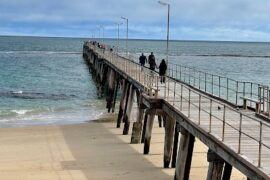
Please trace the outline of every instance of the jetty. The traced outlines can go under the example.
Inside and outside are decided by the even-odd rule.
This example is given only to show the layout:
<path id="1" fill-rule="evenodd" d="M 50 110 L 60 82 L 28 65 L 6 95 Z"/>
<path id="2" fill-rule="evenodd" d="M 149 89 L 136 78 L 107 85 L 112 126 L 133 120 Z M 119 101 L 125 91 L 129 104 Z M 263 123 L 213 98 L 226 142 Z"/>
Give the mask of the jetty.
<path id="1" fill-rule="evenodd" d="M 99 96 L 106 96 L 108 112 L 115 112 L 116 107 L 117 95 L 121 93 L 118 116 L 115 125 L 117 129 L 123 125 L 123 135 L 131 134 L 130 144 L 144 143 L 143 154 L 149 154 L 150 150 L 153 125 L 155 117 L 158 117 L 159 127 L 164 127 L 165 133 L 163 164 L 164 168 L 175 167 L 175 180 L 187 180 L 189 177 L 195 137 L 208 147 L 207 159 L 209 163 L 207 180 L 230 179 L 232 167 L 236 168 L 245 175 L 247 179 L 256 180 L 270 179 L 270 131 L 269 110 L 270 104 L 268 87 L 248 82 L 238 82 L 225 77 L 217 76 L 201 72 L 195 69 L 169 64 L 169 70 L 164 84 L 160 82 L 160 76 L 155 72 L 143 67 L 131 59 L 121 56 L 105 46 L 100 47 L 94 42 L 85 42 L 83 46 L 83 56 L 96 82 Z M 131 126 L 131 110 L 136 107 L 138 113 L 135 121 Z"/>

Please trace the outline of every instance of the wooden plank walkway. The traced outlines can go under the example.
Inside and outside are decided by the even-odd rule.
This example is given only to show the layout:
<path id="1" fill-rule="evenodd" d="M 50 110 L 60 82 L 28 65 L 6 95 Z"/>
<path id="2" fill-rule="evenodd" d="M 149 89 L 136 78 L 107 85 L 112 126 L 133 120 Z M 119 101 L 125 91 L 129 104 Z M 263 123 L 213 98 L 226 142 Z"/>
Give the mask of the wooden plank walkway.
<path id="1" fill-rule="evenodd" d="M 104 51 L 95 47 L 92 47 L 101 58 L 105 59 L 122 71 L 134 81 L 141 84 L 145 92 L 151 91 L 158 98 L 163 99 L 177 110 L 179 111 L 191 121 L 195 123 L 206 132 L 212 135 L 237 154 L 248 161 L 264 173 L 270 176 L 270 124 L 259 119 L 252 111 L 234 108 L 227 104 L 212 97 L 198 91 L 184 83 L 179 82 L 171 78 L 166 78 L 166 82 L 162 84 L 160 82 L 160 78 L 157 73 L 152 72 L 129 60 L 108 51 Z"/>

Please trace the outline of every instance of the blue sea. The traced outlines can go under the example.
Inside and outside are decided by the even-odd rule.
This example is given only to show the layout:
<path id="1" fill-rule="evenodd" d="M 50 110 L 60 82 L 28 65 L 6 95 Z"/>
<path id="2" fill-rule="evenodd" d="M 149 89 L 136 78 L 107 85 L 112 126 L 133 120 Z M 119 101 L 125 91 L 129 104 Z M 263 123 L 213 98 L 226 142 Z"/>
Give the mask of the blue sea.
<path id="1" fill-rule="evenodd" d="M 84 41 L 90 39 L 74 38 L 56 38 L 34 37 L 0 37 L 0 127 L 23 127 L 32 125 L 53 124 L 62 124 L 77 123 L 95 119 L 106 112 L 105 107 L 105 100 L 98 98 L 95 85 L 92 79 L 88 69 L 82 57 L 82 48 Z M 185 41 L 172 41 L 170 44 L 170 52 L 169 61 L 172 63 L 194 67 L 200 70 L 215 74 L 226 76 L 238 80 L 255 82 L 267 85 L 270 85 L 270 43 L 230 42 Z M 159 60 L 165 57 L 166 47 L 165 41 L 151 40 L 129 40 L 129 51 L 131 56 L 136 60 L 143 51 L 147 56 L 152 50 Z M 117 40 L 108 39 L 103 42 L 112 46 L 116 46 Z M 124 54 L 125 50 L 125 40 L 120 40 L 120 52 Z"/>

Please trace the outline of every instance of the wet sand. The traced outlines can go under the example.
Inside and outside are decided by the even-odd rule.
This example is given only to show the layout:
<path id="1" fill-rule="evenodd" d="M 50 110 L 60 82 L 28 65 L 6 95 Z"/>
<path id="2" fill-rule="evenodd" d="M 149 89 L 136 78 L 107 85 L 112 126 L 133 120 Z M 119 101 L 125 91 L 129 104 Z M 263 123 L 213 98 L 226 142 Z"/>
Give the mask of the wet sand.
<path id="1" fill-rule="evenodd" d="M 103 119 L 97 122 L 86 122 L 81 124 L 69 125 L 59 125 L 19 128 L 9 128 L 0 130 L 0 175 L 1 179 L 10 180 L 41 180 L 76 180 L 95 179 L 99 180 L 116 179 L 132 179 L 136 180 L 151 179 L 159 180 L 173 179 L 174 173 L 174 169 L 162 169 L 163 152 L 164 128 L 158 128 L 156 122 L 154 126 L 150 151 L 150 155 L 142 155 L 143 144 L 137 144 L 133 145 L 129 144 L 130 140 L 130 135 L 122 136 L 122 129 L 115 128 L 115 123 Z M 207 147 L 197 140 L 195 146 L 190 179 L 198 180 L 199 179 L 206 179 L 208 164 L 206 158 Z M 246 179 L 242 174 L 233 169 L 232 179 Z"/>

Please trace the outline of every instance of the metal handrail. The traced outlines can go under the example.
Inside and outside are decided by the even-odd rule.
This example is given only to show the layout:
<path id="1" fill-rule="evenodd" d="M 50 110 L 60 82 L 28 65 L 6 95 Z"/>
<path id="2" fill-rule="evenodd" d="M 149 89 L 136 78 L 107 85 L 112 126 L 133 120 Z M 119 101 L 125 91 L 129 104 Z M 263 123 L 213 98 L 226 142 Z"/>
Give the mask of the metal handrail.
<path id="1" fill-rule="evenodd" d="M 240 97 L 247 97 L 261 102 L 259 106 L 260 106 L 258 113 L 264 115 L 270 119 L 270 93 L 269 91 L 270 87 L 257 83 L 246 81 L 240 81 L 227 77 L 209 73 L 199 70 L 194 67 L 184 66 L 177 64 L 173 63 L 169 63 L 168 68 L 168 76 L 177 79 L 190 85 L 204 92 L 223 99 L 237 106 L 243 106 L 243 101 Z M 250 101 L 249 106 L 255 109 L 256 107 L 256 103 Z M 131 53 L 126 59 L 133 59 L 133 61 L 137 61 L 137 57 L 132 57 Z M 267 92 L 267 94 L 260 92 L 261 91 Z"/>
<path id="2" fill-rule="evenodd" d="M 270 129 L 270 125 L 264 122 L 258 120 L 252 117 L 246 115 L 226 104 L 208 96 L 200 93 L 187 85 L 179 82 L 172 78 L 167 77 L 165 84 L 159 84 L 160 77 L 154 72 L 152 72 L 148 69 L 139 65 L 139 64 L 117 55 L 112 53 L 106 52 L 108 51 L 103 52 L 97 49 L 97 51 L 107 59 L 111 63 L 124 72 L 125 72 L 135 80 L 143 85 L 145 91 L 149 91 L 151 89 L 155 89 L 157 92 L 163 88 L 164 94 L 159 93 L 158 96 L 160 98 L 164 98 L 164 100 L 171 104 L 173 104 L 174 108 L 178 109 L 192 121 L 197 122 L 198 125 L 203 128 L 210 133 L 215 135 L 221 139 L 221 141 L 225 143 L 226 135 L 226 131 L 229 127 L 238 132 L 239 136 L 238 143 L 235 151 L 240 154 L 242 153 L 241 145 L 243 137 L 244 136 L 258 143 L 258 152 L 257 167 L 263 167 L 263 149 L 269 153 L 270 148 L 265 141 L 264 137 L 265 128 L 268 128 L 268 133 Z M 222 122 L 222 130 L 221 135 L 216 135 L 216 132 L 212 132 L 212 124 L 215 122 Z M 253 128 L 258 128 L 258 131 L 246 131 L 244 126 L 247 121 L 254 123 Z M 208 129 L 205 128 L 205 124 L 202 124 L 202 113 L 209 115 Z M 239 118 L 238 126 L 236 126 L 236 119 L 231 119 L 226 115 L 234 113 L 238 114 Z M 218 115 L 213 109 L 213 104 L 222 107 L 223 109 L 217 112 L 221 112 Z M 196 109 L 198 112 L 198 116 L 196 121 L 191 113 L 191 108 L 193 113 Z M 188 103 L 188 110 L 183 110 L 183 103 Z M 191 99 L 194 95 L 199 97 L 196 101 Z M 205 107 L 205 102 L 209 100 L 209 106 Z M 176 90 L 177 85 L 181 90 L 179 95 L 179 88 L 177 92 Z M 259 132 L 258 136 L 251 133 L 255 133 Z M 178 108 L 177 103 L 181 106 Z M 221 114 L 221 117 L 217 116 Z M 184 93 L 188 93 L 188 95 Z"/>

